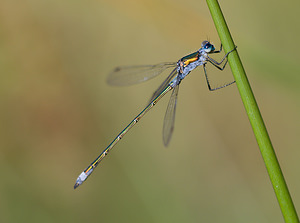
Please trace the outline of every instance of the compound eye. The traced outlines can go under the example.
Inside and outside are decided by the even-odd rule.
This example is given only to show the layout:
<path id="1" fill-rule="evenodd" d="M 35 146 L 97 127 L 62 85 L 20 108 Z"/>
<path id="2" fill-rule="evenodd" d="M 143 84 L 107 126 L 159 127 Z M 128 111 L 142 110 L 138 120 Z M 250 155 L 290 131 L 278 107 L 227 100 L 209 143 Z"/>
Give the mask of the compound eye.
<path id="1" fill-rule="evenodd" d="M 206 48 L 206 45 L 210 43 L 206 40 L 202 42 L 201 46 L 204 48 Z"/>
<path id="2" fill-rule="evenodd" d="M 206 44 L 205 48 L 207 49 L 211 48 L 211 45 L 210 44 Z"/>
<path id="3" fill-rule="evenodd" d="M 214 46 L 208 41 L 206 40 L 202 42 L 202 49 L 206 51 L 205 52 L 209 53 L 210 52 L 214 51 L 215 50 Z"/>

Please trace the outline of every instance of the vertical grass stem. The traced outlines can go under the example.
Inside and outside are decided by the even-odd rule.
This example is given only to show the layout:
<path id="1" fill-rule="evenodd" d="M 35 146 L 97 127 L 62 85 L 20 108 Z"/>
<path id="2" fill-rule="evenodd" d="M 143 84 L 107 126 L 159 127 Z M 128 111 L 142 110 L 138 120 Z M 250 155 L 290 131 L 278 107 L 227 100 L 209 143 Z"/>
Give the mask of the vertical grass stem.
<path id="1" fill-rule="evenodd" d="M 237 51 L 233 51 L 228 57 L 228 62 L 230 66 L 245 108 L 253 130 L 257 141 L 266 167 L 281 210 L 286 223 L 299 223 L 299 220 L 289 192 L 275 153 L 270 139 L 263 120 L 249 83 L 244 69 Z M 235 46 L 217 0 L 206 0 L 221 41 L 225 51 L 225 53 L 233 49 Z"/>

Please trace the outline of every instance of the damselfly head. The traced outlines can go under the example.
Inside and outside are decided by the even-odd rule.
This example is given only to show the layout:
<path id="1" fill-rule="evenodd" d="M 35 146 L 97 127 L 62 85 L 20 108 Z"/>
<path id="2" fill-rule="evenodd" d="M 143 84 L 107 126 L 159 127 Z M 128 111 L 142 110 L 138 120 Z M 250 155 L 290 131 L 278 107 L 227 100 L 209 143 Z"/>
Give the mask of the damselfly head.
<path id="1" fill-rule="evenodd" d="M 207 53 L 212 52 L 216 49 L 215 48 L 214 45 L 209 42 L 210 41 L 204 40 L 206 41 L 203 41 L 201 45 L 203 50 Z"/>

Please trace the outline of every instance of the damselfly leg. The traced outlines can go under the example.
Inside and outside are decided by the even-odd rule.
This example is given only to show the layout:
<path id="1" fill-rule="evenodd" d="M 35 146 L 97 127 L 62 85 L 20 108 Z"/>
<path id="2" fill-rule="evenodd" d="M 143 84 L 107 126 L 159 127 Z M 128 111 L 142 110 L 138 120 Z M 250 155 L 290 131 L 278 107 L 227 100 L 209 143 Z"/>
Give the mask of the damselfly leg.
<path id="1" fill-rule="evenodd" d="M 218 62 L 212 58 L 207 55 L 208 59 L 206 60 L 209 62 L 215 67 L 222 71 L 223 71 L 227 64 L 228 60 L 228 58 L 227 58 L 230 53 L 234 51 L 237 47 L 234 48 L 234 49 L 230 51 L 224 56 L 220 62 Z M 228 86 L 234 83 L 236 82 L 234 81 L 233 81 L 229 83 L 225 84 L 215 88 L 211 88 L 211 86 L 208 77 L 206 69 L 206 64 L 203 64 L 203 67 L 206 79 L 207 84 L 210 91 L 214 91 Z M 213 54 L 220 53 L 222 50 L 222 43 L 219 51 L 214 51 L 209 54 Z M 222 67 L 218 66 L 221 65 L 223 63 L 225 59 L 227 59 Z"/>

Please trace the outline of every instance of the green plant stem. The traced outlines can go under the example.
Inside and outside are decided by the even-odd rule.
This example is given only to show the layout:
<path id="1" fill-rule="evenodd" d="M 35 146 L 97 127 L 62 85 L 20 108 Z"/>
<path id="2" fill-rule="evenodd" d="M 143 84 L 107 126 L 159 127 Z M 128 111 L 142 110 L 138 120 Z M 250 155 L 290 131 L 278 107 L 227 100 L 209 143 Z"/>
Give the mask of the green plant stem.
<path id="1" fill-rule="evenodd" d="M 298 217 L 289 192 L 281 170 L 264 123 L 255 99 L 242 64 L 237 51 L 234 51 L 228 55 L 228 60 L 245 108 L 257 141 L 265 164 L 272 184 L 282 212 L 284 219 L 286 223 L 298 223 L 299 221 Z M 230 50 L 234 49 L 235 45 L 233 41 L 224 18 L 217 0 L 207 0 L 207 3 L 225 52 L 229 52 Z"/>

